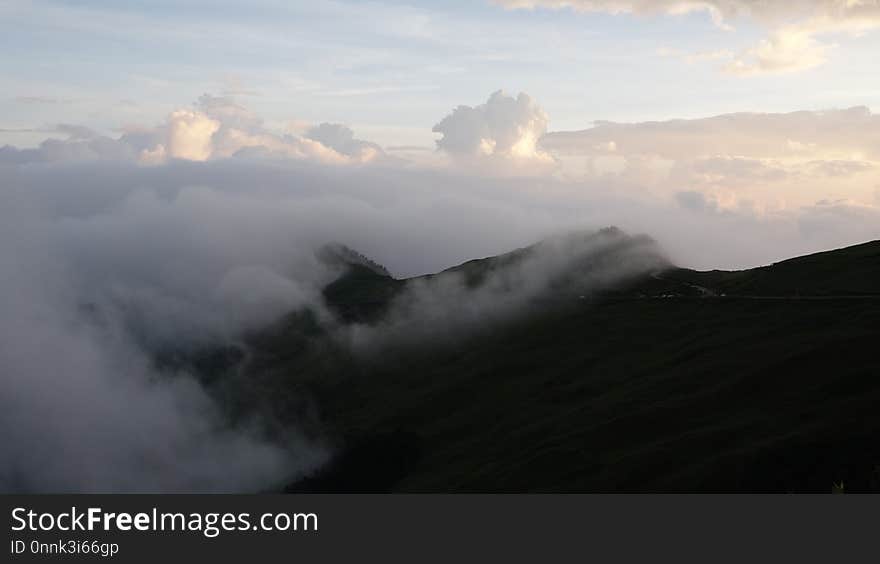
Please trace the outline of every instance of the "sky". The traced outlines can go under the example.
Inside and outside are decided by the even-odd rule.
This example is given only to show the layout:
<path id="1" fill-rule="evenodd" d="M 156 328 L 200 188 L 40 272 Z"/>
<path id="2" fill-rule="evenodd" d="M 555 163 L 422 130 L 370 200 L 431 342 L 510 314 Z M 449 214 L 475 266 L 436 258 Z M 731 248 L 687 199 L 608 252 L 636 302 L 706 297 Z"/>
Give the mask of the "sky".
<path id="1" fill-rule="evenodd" d="M 327 1 L 152 1 L 148 2 L 3 0 L 0 5 L 3 27 L 0 64 L 4 101 L 0 108 L 0 144 L 35 145 L 41 133 L 8 131 L 42 129 L 77 115 L 79 124 L 107 133 L 136 123 L 153 122 L 204 93 L 234 93 L 268 121 L 281 129 L 292 121 L 346 123 L 362 135 L 384 145 L 432 145 L 431 126 L 455 104 L 480 102 L 497 89 L 530 94 L 549 112 L 551 131 L 584 129 L 594 120 L 639 121 L 701 117 L 740 111 L 777 112 L 877 105 L 880 83 L 875 60 L 879 45 L 877 2 L 868 2 L 874 13 L 860 17 L 861 25 L 824 25 L 821 32 L 793 43 L 776 70 L 730 72 L 731 63 L 778 33 L 790 21 L 809 22 L 812 12 L 794 16 L 741 12 L 755 2 L 713 0 L 705 5 L 733 6 L 720 15 L 704 9 L 683 12 L 679 2 L 600 1 L 596 2 L 430 1 L 365 2 Z M 791 14 L 841 1 L 794 1 Z"/>
<path id="2" fill-rule="evenodd" d="M 876 106 L 880 85 L 875 53 L 880 52 L 880 3 L 876 0 L 798 0 L 782 4 L 744 0 L 493 0 L 462 2 L 232 1 L 146 2 L 7 0 L 0 3 L 2 21 L 0 143 L 10 161 L 28 160 L 22 150 L 41 150 L 47 160 L 92 158 L 114 146 L 113 156 L 152 165 L 172 159 L 202 160 L 229 157 L 261 147 L 293 157 L 337 162 L 400 159 L 410 164 L 601 182 L 638 198 L 661 199 L 704 211 L 768 214 L 824 203 L 859 207 L 859 213 L 880 203 Z M 520 110 L 505 108 L 504 97 L 522 101 Z M 749 266 L 766 256 L 743 262 L 724 261 L 722 266 Z"/>
<path id="3" fill-rule="evenodd" d="M 640 254 L 602 278 L 668 263 L 699 269 L 754 267 L 813 252 L 880 239 L 880 43 L 880 0 L 516 0 L 425 2 L 158 0 L 149 2 L 0 0 L 0 365 L 0 491 L 257 491 L 310 472 L 332 454 L 332 445 L 261 413 L 232 425 L 212 393 L 187 374 L 170 374 L 150 360 L 167 347 L 243 347 L 243 335 L 306 308 L 331 330 L 339 324 L 323 303 L 322 290 L 338 273 L 318 258 L 326 244 L 341 243 L 384 265 L 397 278 L 420 275 L 565 235 L 613 227 L 650 237 L 650 260 Z M 396 332 L 439 319 L 454 323 L 489 318 L 510 306 L 507 296 L 468 294 L 456 286 L 424 289 Z M 516 276 L 524 300 L 572 257 L 566 250 Z"/>

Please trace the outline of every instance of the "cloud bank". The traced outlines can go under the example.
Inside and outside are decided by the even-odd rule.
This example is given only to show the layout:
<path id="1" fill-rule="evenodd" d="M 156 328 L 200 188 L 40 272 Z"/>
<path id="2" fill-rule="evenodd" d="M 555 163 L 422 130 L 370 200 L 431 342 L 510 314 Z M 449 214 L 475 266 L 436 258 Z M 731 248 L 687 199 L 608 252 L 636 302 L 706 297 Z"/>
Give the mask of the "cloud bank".
<path id="1" fill-rule="evenodd" d="M 438 151 L 412 162 L 386 156 L 379 145 L 357 138 L 347 126 L 325 123 L 301 128 L 300 136 L 270 130 L 262 120 L 230 97 L 203 95 L 193 107 L 172 112 L 163 125 L 131 127 L 118 138 L 104 137 L 82 127 L 63 125 L 68 139 L 51 139 L 34 149 L 0 148 L 0 166 L 5 166 L 6 182 L 36 183 L 36 175 L 49 175 L 64 163 L 76 170 L 92 166 L 98 178 L 125 186 L 127 179 L 110 177 L 124 165 L 134 167 L 132 182 L 156 196 L 138 196 L 166 204 L 169 191 L 184 190 L 187 198 L 214 190 L 219 179 L 182 163 L 214 163 L 247 186 L 255 184 L 240 173 L 248 169 L 278 190 L 276 176 L 288 175 L 287 167 L 303 165 L 295 174 L 307 176 L 296 189 L 347 195 L 360 183 L 385 182 L 389 186 L 358 195 L 371 204 L 377 201 L 417 202 L 425 185 L 437 205 L 492 194 L 491 203 L 473 202 L 479 210 L 503 202 L 502 210 L 536 216 L 522 225 L 540 225 L 540 229 L 513 228 L 520 237 L 499 239 L 511 244 L 530 244 L 525 235 L 547 234 L 549 225 L 569 226 L 578 222 L 540 216 L 546 208 L 565 208 L 597 227 L 614 223 L 663 238 L 665 226 L 652 230 L 658 217 L 679 212 L 689 193 L 699 193 L 710 205 L 703 208 L 775 229 L 798 224 L 800 217 L 814 212 L 818 202 L 845 202 L 872 212 L 880 180 L 880 121 L 868 108 L 771 114 L 732 114 L 701 119 L 627 124 L 602 121 L 583 131 L 546 133 L 549 116 L 524 92 L 513 98 L 499 91 L 477 106 L 460 105 L 436 124 Z M 703 262 L 699 249 L 682 243 L 677 229 L 663 245 L 684 250 L 675 258 L 696 266 L 721 267 L 751 266 L 770 259 L 855 241 L 872 234 L 871 226 L 858 224 L 834 233 L 851 232 L 851 236 L 822 240 L 821 232 L 789 233 L 754 255 L 725 240 L 718 241 L 714 263 Z M 420 273 L 475 256 L 458 248 L 401 265 L 397 273 Z M 516 207 L 530 197 L 540 203 L 533 210 Z M 118 197 L 127 190 L 105 186 L 99 189 Z M 504 245 L 486 245 L 480 251 L 503 252 Z M 342 181 L 342 169 L 351 168 L 356 177 Z M 399 254 L 385 253 L 390 261 L 400 261 Z M 83 175 L 77 173 L 64 181 L 74 182 Z M 478 240 L 486 237 L 486 230 L 478 230 Z M 625 213 L 627 205 L 642 212 Z M 148 183 L 171 184 L 158 189 Z"/>
<path id="2" fill-rule="evenodd" d="M 153 165 L 161 164 L 171 160 L 203 161 L 240 155 L 266 155 L 339 164 L 356 164 L 382 159 L 385 153 L 378 145 L 354 138 L 354 132 L 342 124 L 322 123 L 310 129 L 305 136 L 278 133 L 266 129 L 260 119 L 230 97 L 204 94 L 193 107 L 175 110 L 168 115 L 164 123 L 157 126 L 131 126 L 118 138 L 101 136 L 86 128 L 61 124 L 53 129 L 68 136 L 67 140 L 48 139 L 34 149 L 20 149 L 10 146 L 0 147 L 0 163 L 19 163 L 93 160 L 130 161 Z"/>
<path id="3" fill-rule="evenodd" d="M 174 269 L 169 255 L 160 262 L 135 263 L 148 257 L 150 243 L 106 239 L 118 234 L 131 237 L 138 227 L 112 227 L 112 217 L 54 215 L 27 195 L 15 196 L 4 184 L 0 252 L 0 301 L 5 315 L 0 327 L 0 459 L 0 492 L 204 492 L 257 491 L 284 483 L 324 461 L 323 448 L 306 440 L 294 430 L 270 439 L 258 417 L 232 425 L 211 396 L 190 375 L 158 370 L 140 341 L 134 338 L 131 315 L 146 311 L 154 316 L 150 328 L 158 336 L 175 324 L 173 319 L 163 319 L 162 307 L 181 315 L 177 307 L 186 303 L 168 303 L 147 278 L 133 272 L 138 268 Z M 154 224 L 148 236 L 155 241 L 159 226 Z"/>
<path id="4" fill-rule="evenodd" d="M 804 111 L 782 114 L 732 114 L 700 119 L 626 124 L 598 121 L 594 127 L 582 131 L 549 133 L 540 141 L 543 149 L 578 166 L 581 174 L 617 181 L 629 180 L 660 197 L 682 191 L 698 191 L 713 199 L 722 208 L 749 207 L 755 212 L 794 211 L 822 200 L 851 200 L 869 205 L 874 203 L 872 194 L 880 182 L 880 119 L 867 108 L 857 107 L 844 110 Z"/>

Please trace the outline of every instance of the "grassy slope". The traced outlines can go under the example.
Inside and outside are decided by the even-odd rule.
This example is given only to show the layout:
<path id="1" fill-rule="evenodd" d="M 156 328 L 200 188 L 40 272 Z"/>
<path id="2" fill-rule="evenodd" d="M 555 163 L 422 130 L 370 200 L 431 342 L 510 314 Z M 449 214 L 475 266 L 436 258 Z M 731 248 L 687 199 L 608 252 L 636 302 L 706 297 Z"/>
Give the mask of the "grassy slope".
<path id="1" fill-rule="evenodd" d="M 770 266 L 737 272 L 712 271 L 708 272 L 680 271 L 681 278 L 701 285 L 713 287 L 728 294 L 776 296 L 880 295 L 880 245 L 877 241 L 851 247 L 800 257 L 780 262 Z"/>
<path id="2" fill-rule="evenodd" d="M 853 464 L 862 475 L 880 463 L 875 439 L 880 421 L 875 409 L 880 396 L 880 362 L 872 349 L 880 322 L 880 309 L 850 302 L 773 303 L 682 299 L 610 302 L 535 319 L 443 352 L 421 355 L 353 377 L 327 395 L 326 412 L 346 435 L 404 429 L 421 437 L 423 456 L 417 467 L 396 486 L 405 490 L 561 490 L 614 491 L 827 489 L 833 478 L 846 478 L 853 488 L 856 476 L 837 476 Z"/>
<path id="3" fill-rule="evenodd" d="M 495 491 L 829 491 L 833 481 L 844 480 L 849 491 L 880 490 L 880 412 L 880 359 L 875 351 L 880 325 L 880 300 L 842 297 L 880 292 L 880 242 L 737 273 L 672 270 L 598 302 L 571 301 L 556 310 L 529 317 L 458 342 L 419 350 L 386 350 L 370 363 L 356 362 L 333 350 L 290 359 L 278 369 L 291 381 L 314 392 L 322 418 L 349 447 L 335 465 L 298 490 Z M 376 293 L 391 292 L 371 278 L 367 310 L 374 315 Z M 726 298 L 697 298 L 690 283 L 728 294 Z M 795 296 L 843 296 L 825 299 L 757 299 L 733 296 Z M 657 299 L 645 297 L 671 293 L 680 297 Z"/>

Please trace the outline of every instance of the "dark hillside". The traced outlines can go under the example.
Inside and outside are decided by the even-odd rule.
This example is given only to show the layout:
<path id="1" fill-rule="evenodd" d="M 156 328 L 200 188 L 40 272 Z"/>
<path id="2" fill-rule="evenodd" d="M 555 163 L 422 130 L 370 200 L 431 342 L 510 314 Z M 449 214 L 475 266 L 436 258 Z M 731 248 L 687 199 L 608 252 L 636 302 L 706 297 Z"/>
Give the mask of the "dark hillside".
<path id="1" fill-rule="evenodd" d="M 306 408 L 289 406 L 306 395 L 327 439 L 338 446 L 338 458 L 315 476 L 290 486 L 291 491 L 616 491 L 639 492 L 694 491 L 829 492 L 833 483 L 843 481 L 848 491 L 880 491 L 880 360 L 875 351 L 880 325 L 880 244 L 876 242 L 741 272 L 699 272 L 662 266 L 589 298 L 565 293 L 486 332 L 415 345 L 388 346 L 372 354 L 354 355 L 319 331 L 304 334 L 300 323 L 253 343 L 249 368 L 278 413 L 301 414 Z M 356 265 L 324 291 L 328 302 L 344 321 L 377 322 L 407 283 Z M 469 286 L 480 287 L 489 273 L 509 268 L 529 253 L 531 248 L 500 257 L 466 263 L 452 271 L 466 273 Z M 584 263 L 578 268 L 590 268 L 614 260 L 613 245 Z"/>
<path id="2" fill-rule="evenodd" d="M 796 297 L 801 296 L 880 296 L 880 240 L 859 245 L 787 260 L 769 266 L 738 272 L 713 271 L 709 272 L 679 271 L 680 279 L 712 288 L 721 293 L 739 295 Z"/>
<path id="3" fill-rule="evenodd" d="M 771 302 L 748 300 L 666 299 L 662 300 L 615 300 L 523 320 L 486 337 L 443 351 L 414 351 L 355 375 L 323 383 L 326 408 L 342 436 L 365 437 L 403 432 L 419 437 L 422 459 L 395 486 L 396 490 L 417 491 L 829 491 L 832 481 L 843 479 L 851 491 L 876 489 L 880 462 L 880 420 L 876 408 L 880 399 L 880 360 L 873 351 L 880 322 L 880 302 L 864 304 L 851 301 Z"/>

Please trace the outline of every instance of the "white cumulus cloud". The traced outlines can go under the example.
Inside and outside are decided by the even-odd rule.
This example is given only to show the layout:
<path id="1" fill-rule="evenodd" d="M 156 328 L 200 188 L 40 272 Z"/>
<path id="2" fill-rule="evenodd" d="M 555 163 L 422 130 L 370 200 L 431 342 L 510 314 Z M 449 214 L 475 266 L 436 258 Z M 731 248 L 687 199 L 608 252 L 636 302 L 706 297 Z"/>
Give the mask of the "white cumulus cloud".
<path id="1" fill-rule="evenodd" d="M 543 109 L 527 94 L 521 92 L 515 99 L 499 90 L 493 93 L 486 103 L 474 107 L 461 105 L 433 127 L 433 131 L 443 136 L 437 142 L 438 148 L 454 156 L 473 157 L 497 157 L 515 159 L 549 160 L 548 155 L 538 149 L 537 143 L 547 130 L 548 118 Z"/>

